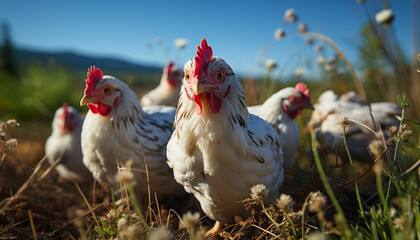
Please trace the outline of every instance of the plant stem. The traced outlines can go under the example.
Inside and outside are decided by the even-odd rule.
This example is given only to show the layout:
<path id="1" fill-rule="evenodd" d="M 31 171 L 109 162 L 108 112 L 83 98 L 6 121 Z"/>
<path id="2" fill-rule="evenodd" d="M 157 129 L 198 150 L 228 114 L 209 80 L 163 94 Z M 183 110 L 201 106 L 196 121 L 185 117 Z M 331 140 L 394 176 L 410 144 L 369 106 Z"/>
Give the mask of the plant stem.
<path id="1" fill-rule="evenodd" d="M 343 221 L 342 222 L 342 227 L 344 231 L 344 235 L 345 239 L 352 239 L 351 236 L 351 232 L 343 211 L 337 200 L 333 191 L 329 183 L 325 173 L 322 167 L 321 163 L 316 147 L 316 141 L 314 131 L 314 129 L 311 129 L 311 141 L 312 149 L 316 165 L 321 179 L 329 197 L 330 198 L 337 213 L 342 216 Z"/>

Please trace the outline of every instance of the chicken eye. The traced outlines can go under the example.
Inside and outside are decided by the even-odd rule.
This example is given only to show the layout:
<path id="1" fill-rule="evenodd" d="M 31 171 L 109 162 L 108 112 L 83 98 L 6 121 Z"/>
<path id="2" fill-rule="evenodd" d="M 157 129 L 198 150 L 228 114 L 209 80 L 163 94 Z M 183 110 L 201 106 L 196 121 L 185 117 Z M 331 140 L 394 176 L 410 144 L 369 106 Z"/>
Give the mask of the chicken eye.
<path id="1" fill-rule="evenodd" d="M 112 93 L 112 89 L 108 87 L 104 88 L 103 88 L 102 92 L 104 93 L 102 94 L 109 95 Z"/>
<path id="2" fill-rule="evenodd" d="M 186 74 L 185 77 L 186 81 L 189 81 L 190 79 L 190 78 L 189 74 Z"/>
<path id="3" fill-rule="evenodd" d="M 300 98 L 296 97 L 294 99 L 293 97 L 293 102 L 296 103 L 300 100 L 298 99 Z"/>
<path id="4" fill-rule="evenodd" d="M 220 71 L 217 75 L 217 79 L 219 80 L 223 80 L 224 78 L 224 72 Z"/>

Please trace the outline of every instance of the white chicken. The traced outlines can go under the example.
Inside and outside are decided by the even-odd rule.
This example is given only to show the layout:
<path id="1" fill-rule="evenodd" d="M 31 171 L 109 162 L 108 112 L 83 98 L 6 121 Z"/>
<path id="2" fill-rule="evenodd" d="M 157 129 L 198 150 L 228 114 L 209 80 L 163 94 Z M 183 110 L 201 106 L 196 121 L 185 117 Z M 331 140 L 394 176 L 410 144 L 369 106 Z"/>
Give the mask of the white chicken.
<path id="1" fill-rule="evenodd" d="M 278 134 L 269 124 L 257 116 L 249 114 L 245 102 L 246 97 L 242 87 L 231 68 L 222 58 L 212 56 L 212 50 L 203 38 L 196 57 L 185 64 L 183 84 L 174 124 L 175 130 L 168 143 L 167 152 L 169 166 L 173 169 L 176 181 L 183 185 L 186 191 L 193 194 L 199 201 L 202 209 L 209 217 L 216 221 L 215 225 L 205 236 L 211 236 L 220 231 L 224 224 L 231 223 L 235 215 L 244 215 L 244 207 L 241 201 L 249 197 L 251 187 L 257 184 L 264 184 L 269 191 L 266 201 L 274 200 L 279 194 L 279 188 L 283 182 L 283 155 Z"/>
<path id="2" fill-rule="evenodd" d="M 84 165 L 82 161 L 81 140 L 81 129 L 83 120 L 78 111 L 65 103 L 61 107 L 56 110 L 52 124 L 52 133 L 48 138 L 45 145 L 45 149 L 46 155 L 50 164 L 53 164 L 56 160 L 60 159 L 59 162 L 55 168 L 61 177 L 68 179 L 73 178 L 79 182 L 88 182 L 89 180 L 93 180 L 92 175 Z"/>
<path id="3" fill-rule="evenodd" d="M 176 107 L 178 101 L 181 83 L 183 76 L 182 71 L 176 67 L 173 62 L 169 62 L 164 68 L 160 83 L 157 87 L 149 92 L 143 96 L 140 103 L 143 107 L 148 106 L 155 106 L 159 105 L 172 106 Z"/>
<path id="4" fill-rule="evenodd" d="M 148 180 L 149 175 L 151 194 L 155 191 L 160 199 L 170 196 L 179 196 L 186 193 L 174 179 L 172 171 L 166 163 L 166 145 L 173 131 L 173 121 L 176 109 L 172 107 L 150 107 L 142 108 L 134 92 L 122 81 L 109 75 L 104 76 L 101 70 L 93 66 L 89 69 L 86 82 L 86 88 L 80 104 L 87 105 L 90 109 L 85 118 L 82 129 L 81 140 L 84 163 L 92 173 L 95 179 L 113 186 L 117 185 L 118 163 L 123 164 L 132 159 L 132 173 L 137 184 L 135 188 L 137 194 L 142 202 L 148 191 Z M 146 174 L 146 163 L 148 170 Z"/>
<path id="5" fill-rule="evenodd" d="M 376 129 L 370 114 L 369 107 L 361 103 L 360 97 L 353 92 L 344 94 L 339 98 L 331 89 L 321 94 L 316 104 L 314 105 L 315 109 L 312 115 L 310 123 L 314 124 L 316 133 L 317 140 L 327 145 L 331 152 L 337 152 L 341 158 L 347 159 L 347 153 L 344 151 L 337 151 L 337 146 L 333 145 L 342 138 L 343 129 L 339 122 L 343 117 L 360 122 L 368 126 L 374 130 Z M 346 128 L 346 140 L 352 158 L 362 162 L 369 162 L 373 160 L 368 150 L 369 144 L 376 139 L 375 135 L 365 128 L 355 123 L 350 123 Z M 401 110 L 398 104 L 389 102 L 381 102 L 377 103 L 371 103 L 372 112 L 380 125 L 382 130 L 385 130 L 392 126 L 397 126 L 399 122 L 394 115 L 401 115 Z"/>
<path id="6" fill-rule="evenodd" d="M 299 129 L 296 123 L 295 118 L 306 108 L 313 109 L 313 106 L 310 101 L 309 90 L 304 83 L 300 82 L 294 87 L 288 87 L 281 90 L 274 94 L 261 105 L 248 107 L 249 112 L 260 117 L 266 121 L 276 129 L 280 137 L 280 145 L 282 148 L 284 155 L 284 165 L 286 171 L 291 168 L 294 162 L 299 143 L 300 133 Z"/>

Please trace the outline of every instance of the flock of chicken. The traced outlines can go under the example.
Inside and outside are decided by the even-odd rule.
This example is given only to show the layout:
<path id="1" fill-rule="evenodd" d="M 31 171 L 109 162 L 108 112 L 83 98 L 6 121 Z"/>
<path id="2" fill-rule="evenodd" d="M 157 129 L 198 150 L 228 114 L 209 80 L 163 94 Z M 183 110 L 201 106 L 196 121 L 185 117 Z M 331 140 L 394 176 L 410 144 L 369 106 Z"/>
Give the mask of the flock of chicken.
<path id="1" fill-rule="evenodd" d="M 324 92 L 315 106 L 311 104 L 308 87 L 302 82 L 273 94 L 263 105 L 247 107 L 245 93 L 233 70 L 222 58 L 213 56 L 212 49 L 203 38 L 194 58 L 185 64 L 183 73 L 170 62 L 164 69 L 160 85 L 139 100 L 133 91 L 122 81 L 112 76 L 104 75 L 99 68 L 91 67 L 87 75 L 85 92 L 80 104 L 88 106 L 89 110 L 84 120 L 75 109 L 65 104 L 57 110 L 52 125 L 53 131 L 46 143 L 46 153 L 51 163 L 61 158 L 56 168 L 62 177 L 73 178 L 79 181 L 89 181 L 93 178 L 113 186 L 118 185 L 118 168 L 132 159 L 131 169 L 136 182 L 135 191 L 140 198 L 147 196 L 148 188 L 160 198 L 192 194 L 199 202 L 204 213 L 217 222 L 214 227 L 206 235 L 211 236 L 220 231 L 222 226 L 233 221 L 233 216 L 245 214 L 241 201 L 249 197 L 251 186 L 263 183 L 268 191 L 267 202 L 277 198 L 284 179 L 284 172 L 293 165 L 300 135 L 295 119 L 305 107 L 314 109 L 312 120 L 316 127 L 319 137 L 323 136 L 327 145 L 333 145 L 334 139 L 342 134 L 338 122 L 343 115 L 372 126 L 367 106 L 363 105 L 355 94 L 349 94 L 348 99 L 340 98 L 331 91 Z M 360 158 L 368 158 L 366 147 L 372 137 L 360 127 L 352 125 L 347 132 L 352 143 L 351 151 L 361 152 Z M 372 109 L 380 124 L 389 126 L 398 124 L 393 116 L 399 113 L 398 105 L 391 103 L 372 104 Z"/>

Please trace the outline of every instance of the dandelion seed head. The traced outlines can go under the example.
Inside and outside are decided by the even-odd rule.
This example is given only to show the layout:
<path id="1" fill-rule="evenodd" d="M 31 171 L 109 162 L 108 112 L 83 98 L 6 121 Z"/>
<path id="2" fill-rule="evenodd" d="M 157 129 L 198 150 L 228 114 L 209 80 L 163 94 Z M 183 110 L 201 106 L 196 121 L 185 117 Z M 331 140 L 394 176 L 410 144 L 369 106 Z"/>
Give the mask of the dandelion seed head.
<path id="1" fill-rule="evenodd" d="M 174 43 L 176 47 L 180 48 L 178 49 L 183 49 L 187 46 L 188 40 L 184 38 L 180 38 L 176 39 Z"/>
<path id="2" fill-rule="evenodd" d="M 139 238 L 141 233 L 140 228 L 140 226 L 136 225 L 131 225 L 126 228 L 126 229 L 123 233 L 123 234 L 127 239 L 128 240 L 132 240 L 137 239 Z"/>
<path id="3" fill-rule="evenodd" d="M 298 27 L 298 31 L 301 33 L 306 33 L 308 30 L 308 28 L 306 24 L 304 23 L 300 23 Z"/>
<path id="4" fill-rule="evenodd" d="M 303 74 L 304 70 L 305 69 L 301 67 L 299 69 L 298 67 L 295 71 L 295 75 L 298 77 L 301 77 Z"/>
<path id="5" fill-rule="evenodd" d="M 286 36 L 286 32 L 281 28 L 279 28 L 275 30 L 274 35 L 275 40 L 279 40 L 278 41 L 282 39 Z"/>
<path id="6" fill-rule="evenodd" d="M 162 228 L 164 227 L 152 230 L 148 238 L 148 240 L 167 240 L 174 239 L 174 237 L 170 231 L 166 228 Z"/>
<path id="7" fill-rule="evenodd" d="M 276 67 L 277 69 L 277 64 L 275 60 L 273 59 L 267 59 L 266 62 L 266 69 L 269 71 L 271 71 L 275 69 Z"/>
<path id="8" fill-rule="evenodd" d="M 256 184 L 258 185 L 254 185 L 251 189 L 251 193 L 250 195 L 253 200 L 260 201 L 264 201 L 268 193 L 268 190 L 267 190 L 265 185 L 261 184 Z"/>
<path id="9" fill-rule="evenodd" d="M 134 178 L 131 168 L 133 162 L 134 161 L 130 159 L 130 160 L 126 162 L 124 168 L 119 169 L 118 173 L 116 176 L 116 181 L 119 182 L 124 183 L 126 184 L 131 182 Z"/>
<path id="10" fill-rule="evenodd" d="M 5 143 L 5 150 L 6 152 L 13 151 L 15 151 L 13 150 L 17 147 L 18 143 L 18 140 L 14 138 L 10 138 L 12 139 L 8 139 Z"/>
<path id="11" fill-rule="evenodd" d="M 289 8 L 291 9 L 286 10 L 284 16 L 284 22 L 287 23 L 293 23 L 297 21 L 298 19 L 298 17 L 293 8 Z"/>
<path id="12" fill-rule="evenodd" d="M 290 196 L 286 194 L 281 194 L 278 199 L 276 199 L 275 203 L 278 208 L 286 213 L 289 212 L 291 212 L 295 202 L 294 201 L 291 196 Z"/>
<path id="13" fill-rule="evenodd" d="M 319 191 L 318 192 L 312 193 L 312 194 L 308 203 L 309 209 L 312 212 L 321 212 L 325 207 L 327 203 L 327 200 L 325 196 Z"/>
<path id="14" fill-rule="evenodd" d="M 194 223 L 195 224 L 199 221 L 200 217 L 200 213 L 198 212 L 193 213 L 190 211 L 189 211 L 182 215 L 182 221 L 180 221 L 180 225 L 179 228 L 182 229 L 188 229 L 194 227 Z"/>
<path id="15" fill-rule="evenodd" d="M 389 26 L 391 24 L 395 17 L 394 16 L 391 9 L 383 9 L 383 10 L 379 12 L 375 15 L 375 19 L 377 23 L 382 24 L 386 26 Z"/>

